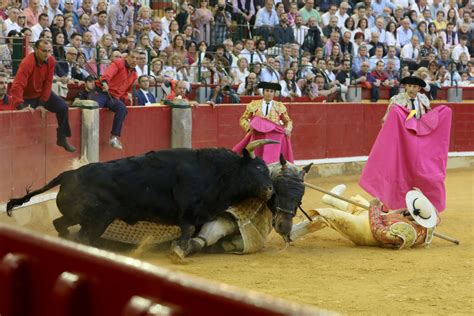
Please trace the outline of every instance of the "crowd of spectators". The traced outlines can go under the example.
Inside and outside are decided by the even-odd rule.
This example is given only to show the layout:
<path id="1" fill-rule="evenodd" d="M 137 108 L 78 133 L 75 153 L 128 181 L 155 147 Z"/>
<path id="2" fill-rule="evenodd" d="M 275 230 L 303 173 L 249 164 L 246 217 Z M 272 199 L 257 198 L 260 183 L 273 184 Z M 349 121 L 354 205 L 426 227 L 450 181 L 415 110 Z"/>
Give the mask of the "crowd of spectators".
<path id="1" fill-rule="evenodd" d="M 349 85 L 355 84 L 371 89 L 372 102 L 379 99 L 379 87 L 387 87 L 392 95 L 398 92 L 398 80 L 416 71 L 430 84 L 432 98 L 440 87 L 454 85 L 465 86 L 474 85 L 473 13 L 470 0 L 297 0 L 207 0 L 171 2 L 164 10 L 152 10 L 148 5 L 137 0 L 32 0 L 4 1 L 0 13 L 0 34 L 4 36 L 0 45 L 0 71 L 8 73 L 12 72 L 12 38 L 23 38 L 32 43 L 39 39 L 45 39 L 52 42 L 54 56 L 58 62 L 54 76 L 60 84 L 83 84 L 89 76 L 96 78 L 115 60 L 126 57 L 131 49 L 139 50 L 136 68 L 140 93 L 140 103 L 153 104 L 147 92 L 151 84 L 182 81 L 188 92 L 193 84 L 217 85 L 208 98 L 210 102 L 220 103 L 223 95 L 228 94 L 233 98 L 245 95 L 261 95 L 257 85 L 261 81 L 279 81 L 282 86 L 281 96 L 293 99 L 304 95 L 312 99 L 318 96 L 334 96 L 336 100 L 344 100 Z"/>

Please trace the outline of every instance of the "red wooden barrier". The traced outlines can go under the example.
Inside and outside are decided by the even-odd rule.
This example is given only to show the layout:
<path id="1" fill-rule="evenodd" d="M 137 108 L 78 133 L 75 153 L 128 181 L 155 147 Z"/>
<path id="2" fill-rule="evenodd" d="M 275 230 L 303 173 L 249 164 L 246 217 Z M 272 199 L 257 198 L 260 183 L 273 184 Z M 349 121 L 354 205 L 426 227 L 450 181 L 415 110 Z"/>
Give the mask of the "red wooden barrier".
<path id="1" fill-rule="evenodd" d="M 105 109 L 101 110 L 100 123 L 100 160 L 105 161 L 127 156 L 138 155 L 153 150 L 157 150 L 171 147 L 171 109 L 168 107 L 129 107 L 127 116 L 123 126 L 121 140 L 124 146 L 124 151 L 119 151 L 115 150 L 108 144 L 114 116 L 114 113 Z"/>
<path id="2" fill-rule="evenodd" d="M 287 302 L 257 293 L 240 290 L 228 285 L 212 283 L 128 258 L 52 237 L 29 232 L 20 228 L 0 224 L 0 315 L 27 316 L 59 315 L 63 316 L 78 315 L 168 315 L 158 312 L 158 307 L 167 308 L 171 311 L 170 315 L 291 315 L 318 315 L 322 312 L 315 308 Z"/>
<path id="3" fill-rule="evenodd" d="M 46 118 L 42 119 L 38 112 L 32 114 L 28 112 L 0 112 L 0 161 L 0 200 L 16 195 L 24 194 L 26 186 L 40 187 L 48 180 L 55 176 L 60 172 L 68 168 L 72 159 L 79 156 L 79 152 L 71 154 L 56 145 L 56 133 L 57 123 L 55 115 L 47 114 Z M 80 111 L 72 110 L 69 114 L 71 129 L 74 136 L 71 143 L 80 149 Z"/>

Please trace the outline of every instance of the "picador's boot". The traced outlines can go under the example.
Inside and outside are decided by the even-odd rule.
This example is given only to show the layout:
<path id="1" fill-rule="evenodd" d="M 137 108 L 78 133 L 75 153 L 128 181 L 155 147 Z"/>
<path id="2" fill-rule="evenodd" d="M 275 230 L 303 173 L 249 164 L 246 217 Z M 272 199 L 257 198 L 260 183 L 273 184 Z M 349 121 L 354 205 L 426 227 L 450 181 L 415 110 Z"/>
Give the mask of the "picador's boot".
<path id="1" fill-rule="evenodd" d="M 70 144 L 68 142 L 66 137 L 64 136 L 58 136 L 57 141 L 57 145 L 64 148 L 66 151 L 71 152 L 75 152 L 76 150 L 76 148 Z"/>
<path id="2" fill-rule="evenodd" d="M 346 210 L 347 206 L 348 203 L 336 198 L 326 194 L 322 197 L 322 201 L 327 204 L 335 207 L 342 210 Z M 343 183 L 332 188 L 330 192 L 340 196 L 346 191 L 346 187 Z"/>

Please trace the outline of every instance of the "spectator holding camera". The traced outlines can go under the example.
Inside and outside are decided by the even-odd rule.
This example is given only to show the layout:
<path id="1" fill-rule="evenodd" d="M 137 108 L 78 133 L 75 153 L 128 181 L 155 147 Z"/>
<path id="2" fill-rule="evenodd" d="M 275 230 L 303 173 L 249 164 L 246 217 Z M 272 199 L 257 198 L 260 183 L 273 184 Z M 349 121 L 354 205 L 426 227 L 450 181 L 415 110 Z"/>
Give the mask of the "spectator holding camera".
<path id="1" fill-rule="evenodd" d="M 222 44 L 227 37 L 231 24 L 231 14 L 227 11 L 225 9 L 226 4 L 225 0 L 219 0 L 215 8 L 214 14 L 214 18 L 213 45 Z"/>
<path id="2" fill-rule="evenodd" d="M 337 87 L 335 86 L 330 87 L 325 83 L 325 79 L 322 75 L 318 74 L 315 78 L 316 92 L 316 96 L 325 96 L 327 97 L 332 95 L 336 93 L 337 91 Z"/>
<path id="3" fill-rule="evenodd" d="M 318 87 L 314 80 L 315 78 L 315 74 L 311 72 L 309 72 L 306 76 L 306 78 L 300 79 L 297 84 L 301 92 L 301 95 L 309 97 L 310 100 L 313 100 L 318 94 Z"/>
<path id="4" fill-rule="evenodd" d="M 245 79 L 245 82 L 240 83 L 240 84 L 237 90 L 237 94 L 241 96 L 258 96 L 262 95 L 261 91 L 262 90 L 257 88 L 258 83 L 257 78 L 257 74 L 251 71 Z"/>

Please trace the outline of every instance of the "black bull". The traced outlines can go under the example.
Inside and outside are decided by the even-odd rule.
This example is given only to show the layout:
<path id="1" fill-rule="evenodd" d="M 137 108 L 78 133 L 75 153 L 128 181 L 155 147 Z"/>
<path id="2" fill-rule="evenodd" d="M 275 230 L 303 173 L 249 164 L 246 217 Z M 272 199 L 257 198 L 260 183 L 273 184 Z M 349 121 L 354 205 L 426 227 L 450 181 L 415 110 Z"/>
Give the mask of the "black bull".
<path id="1" fill-rule="evenodd" d="M 10 200 L 7 205 L 7 213 L 11 216 L 12 209 L 28 201 L 33 196 L 44 192 L 56 186 L 60 185 L 56 203 L 63 216 L 52 221 L 60 236 L 66 237 L 69 233 L 68 227 L 80 224 L 78 236 L 82 242 L 94 244 L 116 218 L 131 224 L 141 221 L 159 222 L 179 226 L 182 232 L 181 240 L 185 245 L 190 237 L 193 226 L 198 226 L 213 219 L 231 206 L 249 198 L 255 197 L 269 200 L 273 194 L 272 183 L 268 169 L 262 159 L 253 157 L 253 153 L 244 149 L 242 157 L 229 150 L 222 149 L 172 149 L 153 152 L 140 156 L 119 159 L 107 162 L 88 164 L 76 170 L 67 171 L 62 173 L 42 188 L 27 194 L 21 198 Z"/>

